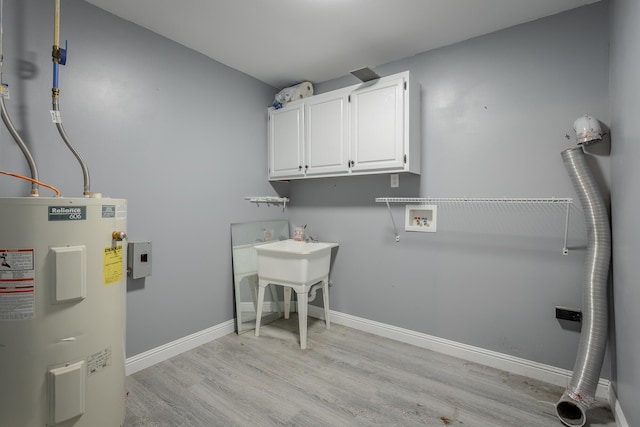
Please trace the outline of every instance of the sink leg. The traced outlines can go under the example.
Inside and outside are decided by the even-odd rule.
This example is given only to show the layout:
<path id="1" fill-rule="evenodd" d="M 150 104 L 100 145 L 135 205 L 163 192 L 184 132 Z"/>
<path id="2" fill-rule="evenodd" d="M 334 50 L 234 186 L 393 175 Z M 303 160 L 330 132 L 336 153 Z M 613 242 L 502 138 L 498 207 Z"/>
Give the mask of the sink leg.
<path id="1" fill-rule="evenodd" d="M 275 285 L 272 284 L 268 286 L 271 292 L 272 300 L 274 302 L 277 313 L 280 314 L 282 313 L 280 304 Z"/>
<path id="2" fill-rule="evenodd" d="M 263 308 L 265 290 L 264 286 L 260 285 L 258 289 L 258 295 L 256 315 L 255 336 L 259 336 L 259 332 L 262 314 Z"/>
<path id="3" fill-rule="evenodd" d="M 323 286 L 322 284 L 323 292 L 323 301 L 325 318 L 326 328 L 328 329 L 330 328 L 329 305 L 329 294 L 328 277 L 323 280 Z"/>
<path id="4" fill-rule="evenodd" d="M 297 301 L 299 321 L 299 327 L 300 341 L 301 349 L 306 349 L 307 331 L 307 325 L 308 303 L 308 294 L 305 292 L 296 292 L 297 297 Z"/>
<path id="5" fill-rule="evenodd" d="M 289 319 L 290 317 L 291 294 L 292 289 L 289 287 L 283 287 L 284 297 L 284 315 L 285 319 Z"/>

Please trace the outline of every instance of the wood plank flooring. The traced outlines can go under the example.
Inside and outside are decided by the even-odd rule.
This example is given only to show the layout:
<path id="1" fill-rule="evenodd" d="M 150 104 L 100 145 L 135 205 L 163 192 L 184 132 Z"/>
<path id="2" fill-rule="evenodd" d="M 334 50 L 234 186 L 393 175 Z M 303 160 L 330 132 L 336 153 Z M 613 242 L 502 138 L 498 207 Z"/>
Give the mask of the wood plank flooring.
<path id="1" fill-rule="evenodd" d="M 555 414 L 554 404 L 562 393 L 561 388 L 338 325 L 326 331 L 323 321 L 309 318 L 308 349 L 299 350 L 296 316 L 261 327 L 261 336 L 256 338 L 251 331 L 242 335 L 231 334 L 127 377 L 127 398 L 125 427 L 191 426 L 195 427 L 234 426 L 402 426 L 531 427 L 562 426 Z M 587 427 L 616 427 L 606 402 L 599 402 L 589 413 Z"/>

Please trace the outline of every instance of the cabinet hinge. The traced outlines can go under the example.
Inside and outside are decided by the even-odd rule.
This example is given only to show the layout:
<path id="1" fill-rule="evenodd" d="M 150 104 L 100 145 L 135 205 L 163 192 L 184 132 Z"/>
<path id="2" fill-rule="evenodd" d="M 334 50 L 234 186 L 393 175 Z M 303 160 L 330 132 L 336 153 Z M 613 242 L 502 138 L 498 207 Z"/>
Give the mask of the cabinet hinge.
<path id="1" fill-rule="evenodd" d="M 405 80 L 404 85 L 404 90 L 407 90 L 407 83 Z"/>
<path id="2" fill-rule="evenodd" d="M 407 161 L 407 156 L 408 155 L 404 154 L 404 162 L 406 165 Z"/>
<path id="3" fill-rule="evenodd" d="M 348 103 L 352 102 L 351 101 L 351 95 L 348 95 Z"/>

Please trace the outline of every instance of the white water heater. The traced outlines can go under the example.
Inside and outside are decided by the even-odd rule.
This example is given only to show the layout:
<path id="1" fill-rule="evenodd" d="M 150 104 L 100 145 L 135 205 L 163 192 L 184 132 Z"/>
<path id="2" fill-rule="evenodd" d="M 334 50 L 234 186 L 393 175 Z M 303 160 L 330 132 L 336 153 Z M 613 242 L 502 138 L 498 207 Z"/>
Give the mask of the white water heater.
<path id="1" fill-rule="evenodd" d="M 126 244 L 119 240 L 126 232 L 126 199 L 111 199 L 42 197 L 38 198 L 0 198 L 0 425 L 10 427 L 71 427 L 118 427 L 123 425 L 125 416 L 125 350 Z"/>

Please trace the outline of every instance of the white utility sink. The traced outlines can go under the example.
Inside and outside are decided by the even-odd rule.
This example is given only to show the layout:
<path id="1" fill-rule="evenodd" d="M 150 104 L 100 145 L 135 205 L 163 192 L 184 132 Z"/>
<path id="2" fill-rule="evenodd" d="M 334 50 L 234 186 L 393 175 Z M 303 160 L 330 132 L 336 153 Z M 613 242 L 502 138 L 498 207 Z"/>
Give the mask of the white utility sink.
<path id="1" fill-rule="evenodd" d="M 308 302 L 309 293 L 313 288 L 322 287 L 326 327 L 330 327 L 329 313 L 328 280 L 332 247 L 340 246 L 336 243 L 312 242 L 299 242 L 292 239 L 255 246 L 258 256 L 258 302 L 256 312 L 256 319 L 255 336 L 259 335 L 265 289 L 269 284 L 284 286 L 284 294 L 285 318 L 289 318 L 291 290 L 295 290 L 297 296 L 300 339 L 301 349 L 306 349 Z"/>
<path id="2" fill-rule="evenodd" d="M 258 255 L 258 275 L 261 280 L 267 280 L 276 283 L 303 284 L 312 284 L 321 280 L 328 275 L 330 266 L 331 248 L 340 246 L 336 243 L 314 242 L 301 242 L 289 239 L 272 243 L 263 244 L 255 247 Z"/>

